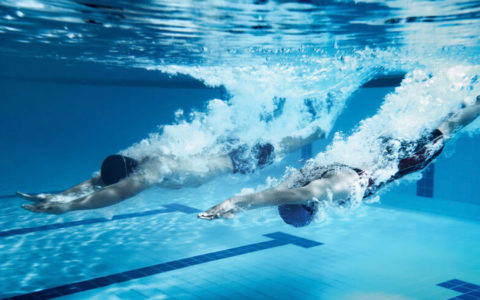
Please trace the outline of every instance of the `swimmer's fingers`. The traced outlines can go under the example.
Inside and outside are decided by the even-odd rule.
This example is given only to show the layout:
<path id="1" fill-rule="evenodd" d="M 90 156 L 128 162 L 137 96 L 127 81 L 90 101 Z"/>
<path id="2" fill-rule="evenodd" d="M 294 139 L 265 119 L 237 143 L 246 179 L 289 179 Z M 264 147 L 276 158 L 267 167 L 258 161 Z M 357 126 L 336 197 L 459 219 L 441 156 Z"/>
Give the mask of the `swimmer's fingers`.
<path id="1" fill-rule="evenodd" d="M 228 212 L 223 214 L 217 213 L 214 214 L 206 212 L 203 212 L 198 214 L 198 218 L 208 220 L 218 219 L 221 218 L 230 219 L 234 217 L 234 213 L 232 212 Z"/>
<path id="2" fill-rule="evenodd" d="M 237 210 L 235 206 L 233 206 L 230 200 L 227 200 L 211 208 L 205 212 L 200 213 L 198 214 L 198 218 L 202 219 L 211 220 L 220 218 L 224 218 L 229 219 L 234 217 L 234 214 L 236 210 Z"/>
<path id="3" fill-rule="evenodd" d="M 25 204 L 21 207 L 32 212 L 40 213 L 59 214 L 65 212 L 65 211 L 60 203 L 42 202 L 40 202 L 33 205 Z"/>
<path id="4" fill-rule="evenodd" d="M 208 220 L 212 220 L 216 218 L 217 218 L 219 217 L 215 214 L 213 214 L 206 212 L 202 212 L 197 215 L 198 218 Z"/>
<path id="5" fill-rule="evenodd" d="M 24 193 L 17 191 L 16 194 L 19 197 L 25 200 L 32 201 L 32 202 L 36 202 L 46 200 L 39 197 L 36 195 L 35 195 Z"/>
<path id="6" fill-rule="evenodd" d="M 37 207 L 36 205 L 23 204 L 21 207 L 29 211 L 34 212 L 40 212 Z"/>
<path id="7" fill-rule="evenodd" d="M 51 194 L 45 194 L 43 193 L 35 195 L 31 194 L 23 193 L 17 190 L 16 195 L 19 197 L 25 200 L 33 202 L 38 202 L 47 200 L 53 197 L 52 196 Z"/>

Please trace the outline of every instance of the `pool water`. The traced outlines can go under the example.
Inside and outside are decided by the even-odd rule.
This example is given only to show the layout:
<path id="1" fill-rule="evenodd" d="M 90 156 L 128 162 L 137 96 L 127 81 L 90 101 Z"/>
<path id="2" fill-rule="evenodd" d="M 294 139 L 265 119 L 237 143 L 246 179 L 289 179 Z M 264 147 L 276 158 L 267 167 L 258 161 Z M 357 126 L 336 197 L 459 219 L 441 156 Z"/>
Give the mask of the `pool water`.
<path id="1" fill-rule="evenodd" d="M 480 199 L 477 192 L 480 119 L 461 131 L 426 170 L 392 184 L 372 198 L 351 207 L 332 207 L 322 211 L 308 227 L 294 228 L 282 222 L 275 207 L 239 213 L 231 220 L 199 221 L 196 214 L 238 193 L 265 189 L 282 179 L 288 167 L 299 168 L 310 157 L 318 163 L 334 161 L 352 165 L 374 163 L 380 154 L 369 147 L 376 136 L 386 135 L 412 140 L 432 129 L 451 112 L 471 103 L 480 92 L 479 37 L 480 6 L 474 1 L 391 1 L 387 3 L 371 1 L 169 1 L 20 1 L 0 0 L 0 90 L 1 161 L 0 190 L 0 298 L 32 299 L 480 299 Z M 167 150 L 181 158 L 201 153 L 220 154 L 217 142 L 232 135 L 248 145 L 264 139 L 276 145 L 285 135 L 306 136 L 318 127 L 328 135 L 250 175 L 226 174 L 197 187 L 174 189 L 152 188 L 114 206 L 94 210 L 72 212 L 60 215 L 35 214 L 20 208 L 26 201 L 15 197 L 15 191 L 33 192 L 60 191 L 92 176 L 106 156 L 120 151 L 137 158 Z"/>

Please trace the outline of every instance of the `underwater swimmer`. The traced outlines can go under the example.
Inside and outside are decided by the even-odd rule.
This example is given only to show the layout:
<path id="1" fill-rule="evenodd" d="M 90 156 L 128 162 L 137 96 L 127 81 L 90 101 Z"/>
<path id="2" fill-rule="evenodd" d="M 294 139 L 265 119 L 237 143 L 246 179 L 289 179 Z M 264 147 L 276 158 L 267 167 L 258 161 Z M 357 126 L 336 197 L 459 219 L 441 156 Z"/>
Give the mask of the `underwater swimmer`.
<path id="1" fill-rule="evenodd" d="M 225 155 L 215 157 L 198 155 L 184 160 L 173 157 L 148 157 L 141 161 L 122 155 L 110 155 L 103 162 L 99 174 L 69 189 L 57 194 L 42 193 L 38 194 L 28 194 L 17 191 L 17 196 L 35 203 L 31 205 L 25 203 L 22 207 L 33 212 L 59 214 L 75 210 L 95 209 L 113 205 L 133 196 L 154 185 L 165 188 L 175 189 L 185 187 L 197 186 L 221 174 L 232 173 L 248 174 L 273 163 L 276 154 L 285 154 L 296 150 L 320 138 L 324 138 L 325 134 L 321 129 L 317 128 L 314 133 L 306 137 L 288 136 L 282 139 L 276 149 L 269 143 L 258 143 L 252 147 L 244 145 L 235 148 Z M 198 171 L 191 166 L 195 161 L 206 162 L 208 171 Z"/>
<path id="2" fill-rule="evenodd" d="M 356 190 L 362 192 L 362 197 L 366 198 L 374 194 L 385 185 L 408 174 L 422 170 L 435 158 L 440 154 L 446 142 L 450 139 L 460 130 L 477 118 L 480 114 L 480 96 L 477 96 L 475 103 L 462 109 L 445 120 L 432 132 L 414 143 L 409 143 L 389 138 L 380 139 L 384 154 L 398 162 L 398 171 L 386 181 L 376 183 L 370 174 L 377 170 L 364 170 L 350 166 L 339 164 L 333 164 L 326 166 L 318 166 L 314 164 L 309 164 L 290 176 L 283 182 L 276 187 L 255 193 L 233 197 L 199 214 L 199 218 L 210 220 L 218 218 L 231 218 L 238 212 L 268 206 L 278 206 L 279 214 L 286 223 L 296 227 L 306 226 L 312 221 L 318 209 L 319 203 L 329 201 L 341 205 L 346 204 L 350 199 Z"/>

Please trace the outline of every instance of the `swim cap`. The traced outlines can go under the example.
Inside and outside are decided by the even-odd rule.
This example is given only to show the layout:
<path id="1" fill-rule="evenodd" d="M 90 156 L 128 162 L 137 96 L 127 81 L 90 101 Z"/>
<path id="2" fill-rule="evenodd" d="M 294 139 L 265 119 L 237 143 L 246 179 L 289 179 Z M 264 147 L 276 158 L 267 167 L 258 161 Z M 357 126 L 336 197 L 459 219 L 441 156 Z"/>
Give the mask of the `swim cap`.
<path id="1" fill-rule="evenodd" d="M 278 210 L 280 215 L 284 222 L 295 227 L 303 227 L 309 225 L 314 218 L 317 211 L 317 203 L 313 201 L 307 204 L 290 204 L 282 205 L 278 206 Z"/>
<path id="2" fill-rule="evenodd" d="M 135 159 L 121 155 L 110 155 L 103 161 L 100 174 L 102 180 L 105 185 L 109 185 L 114 184 L 125 178 L 135 171 L 135 170 L 138 165 L 138 163 Z"/>

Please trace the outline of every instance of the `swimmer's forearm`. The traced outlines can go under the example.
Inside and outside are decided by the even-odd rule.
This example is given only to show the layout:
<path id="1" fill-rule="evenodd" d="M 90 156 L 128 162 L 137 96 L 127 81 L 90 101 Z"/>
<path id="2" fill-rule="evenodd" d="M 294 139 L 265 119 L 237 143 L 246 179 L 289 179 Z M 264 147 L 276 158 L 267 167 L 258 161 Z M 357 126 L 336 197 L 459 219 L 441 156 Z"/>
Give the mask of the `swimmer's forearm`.
<path id="1" fill-rule="evenodd" d="M 438 128 L 445 136 L 453 135 L 454 134 L 469 124 L 477 118 L 480 114 L 480 96 L 477 96 L 476 102 L 472 105 L 466 107 L 442 123 Z"/>
<path id="2" fill-rule="evenodd" d="M 296 136 L 288 136 L 284 138 L 280 141 L 280 147 L 278 150 L 279 153 L 288 153 L 293 152 L 308 144 L 309 144 L 320 138 L 325 138 L 325 132 L 319 128 L 317 128 L 315 132 L 305 138 L 300 137 Z"/>
<path id="3" fill-rule="evenodd" d="M 58 194 L 61 195 L 66 195 L 73 194 L 77 193 L 82 192 L 86 189 L 91 188 L 95 186 L 100 185 L 100 178 L 98 177 L 93 177 L 89 179 L 80 183 Z"/>
<path id="4" fill-rule="evenodd" d="M 282 189 L 274 188 L 257 193 L 246 195 L 237 196 L 230 199 L 233 205 L 239 210 L 248 210 L 268 206 L 276 206 L 286 204 L 306 204 L 314 198 L 323 198 L 321 194 L 315 194 L 312 190 L 307 188 L 293 189 Z"/>
<path id="5" fill-rule="evenodd" d="M 74 200 L 67 204 L 68 211 L 77 210 L 94 209 L 106 207 L 120 202 L 134 196 L 145 189 L 149 186 L 143 179 L 132 177 L 124 180 L 118 183 L 101 189 L 91 194 Z"/>
<path id="6" fill-rule="evenodd" d="M 233 205 L 240 210 L 245 210 L 268 206 L 276 206 L 286 204 L 305 204 L 314 199 L 317 201 L 327 201 L 330 199 L 334 201 L 348 198 L 358 180 L 358 176 L 355 172 L 348 174 L 341 174 L 341 176 L 333 176 L 329 178 L 325 178 L 320 180 L 315 180 L 303 187 L 293 189 L 279 188 L 279 187 L 248 195 L 237 196 L 230 199 Z"/>
<path id="7" fill-rule="evenodd" d="M 71 202 L 67 204 L 68 211 L 94 209 L 101 208 L 113 205 L 122 201 L 128 198 L 128 196 L 111 192 L 107 190 L 101 190 L 87 196 L 76 199 Z"/>

